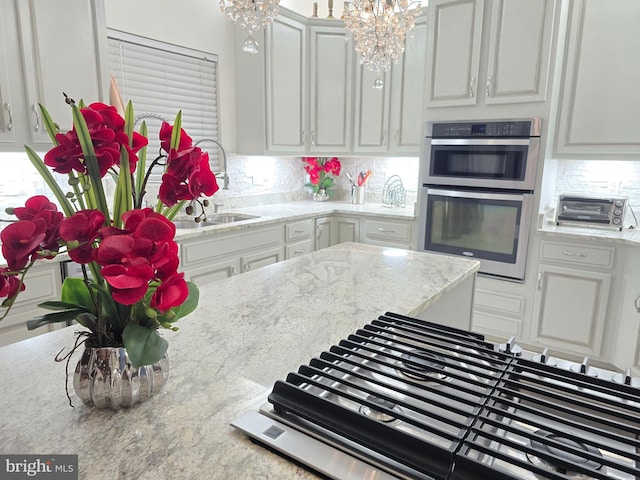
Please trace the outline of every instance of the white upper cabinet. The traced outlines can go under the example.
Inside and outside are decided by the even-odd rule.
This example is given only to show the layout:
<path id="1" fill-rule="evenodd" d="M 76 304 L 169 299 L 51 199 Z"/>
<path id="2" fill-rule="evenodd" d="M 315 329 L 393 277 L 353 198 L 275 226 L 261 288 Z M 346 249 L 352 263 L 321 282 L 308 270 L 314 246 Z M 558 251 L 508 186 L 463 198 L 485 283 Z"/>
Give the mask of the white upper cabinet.
<path id="1" fill-rule="evenodd" d="M 311 26 L 309 30 L 310 45 L 309 54 L 309 67 L 310 77 L 309 88 L 310 114 L 308 151 L 313 154 L 332 154 L 349 153 L 351 149 L 352 107 L 352 63 L 355 53 L 351 44 L 345 41 L 345 29 L 340 27 Z"/>
<path id="2" fill-rule="evenodd" d="M 77 101 L 83 99 L 88 103 L 106 100 L 106 74 L 101 64 L 100 53 L 106 40 L 103 5 L 102 0 L 61 0 L 54 2 L 47 0 L 6 0 L 0 8 L 0 22 L 2 26 L 0 41 L 2 48 L 0 55 L 0 94 L 2 98 L 3 115 L 0 121 L 0 148 L 7 151 L 22 150 L 24 143 L 50 145 L 50 139 L 43 126 L 38 104 L 43 104 L 64 132 L 72 127 L 72 116 L 69 106 L 65 103 L 63 92 Z"/>
<path id="3" fill-rule="evenodd" d="M 570 5 L 568 38 L 566 45 L 554 153 L 560 156 L 579 158 L 630 158 L 637 159 L 640 155 L 640 118 L 637 107 L 640 103 L 640 35 L 637 30 L 640 17 L 640 3 L 636 0 L 617 0 L 611 3 L 598 0 L 574 0 Z"/>
<path id="4" fill-rule="evenodd" d="M 429 56 L 427 65 L 426 108 L 485 104 L 508 104 L 546 101 L 556 6 L 556 0 L 433 0 L 429 7 Z"/>
<path id="5" fill-rule="evenodd" d="M 484 0 L 432 0 L 429 4 L 429 55 L 427 64 L 426 107 L 473 105 L 477 102 L 479 66 Z"/>
<path id="6" fill-rule="evenodd" d="M 549 74 L 551 45 L 555 7 L 555 0 L 494 0 L 491 17 L 491 25 L 489 38 L 487 71 L 484 85 L 485 103 L 489 104 L 545 101 Z"/>
<path id="7" fill-rule="evenodd" d="M 415 28 L 407 35 L 404 52 L 390 70 L 382 75 L 383 83 L 382 88 L 373 88 L 373 83 L 378 76 L 356 62 L 355 124 L 353 153 L 361 154 L 376 154 L 385 153 L 401 155 L 419 155 L 422 136 L 421 120 L 422 116 L 422 99 L 424 94 L 425 76 L 425 62 L 427 38 L 426 15 L 417 20 Z"/>
<path id="8" fill-rule="evenodd" d="M 416 23 L 414 30 L 406 37 L 405 50 L 398 64 L 393 65 L 391 73 L 391 83 L 390 130 L 389 135 L 390 153 L 398 154 L 419 155 L 423 134 L 422 121 L 422 112 L 426 74 L 427 28 L 427 16 L 422 16 Z"/>
<path id="9" fill-rule="evenodd" d="M 300 153 L 305 146 L 306 100 L 306 66 L 305 62 L 306 34 L 304 24 L 281 15 L 276 17 L 273 23 L 266 31 L 265 42 L 266 88 L 268 93 L 266 97 L 266 106 L 267 120 L 266 124 L 267 142 L 267 151 L 271 152 L 294 153 Z"/>

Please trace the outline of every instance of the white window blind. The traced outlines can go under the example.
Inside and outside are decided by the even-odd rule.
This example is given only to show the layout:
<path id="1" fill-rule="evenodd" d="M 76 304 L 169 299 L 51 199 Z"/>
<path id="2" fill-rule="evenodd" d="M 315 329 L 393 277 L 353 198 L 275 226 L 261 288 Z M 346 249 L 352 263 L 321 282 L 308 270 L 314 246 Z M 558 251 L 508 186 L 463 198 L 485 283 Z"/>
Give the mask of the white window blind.
<path id="1" fill-rule="evenodd" d="M 149 142 L 147 157 L 149 163 L 159 152 L 158 133 L 163 119 L 172 124 L 178 111 L 182 109 L 182 126 L 195 142 L 204 139 L 212 139 L 219 141 L 218 126 L 217 69 L 217 55 L 164 43 L 114 30 L 108 30 L 108 53 L 109 68 L 115 79 L 125 104 L 132 100 L 136 117 L 136 129 L 138 131 L 143 119 L 147 123 Z M 215 173 L 223 170 L 221 163 L 222 156 L 217 146 L 212 142 L 203 142 L 199 147 L 209 152 L 211 167 Z M 160 168 L 153 173 L 162 173 Z"/>

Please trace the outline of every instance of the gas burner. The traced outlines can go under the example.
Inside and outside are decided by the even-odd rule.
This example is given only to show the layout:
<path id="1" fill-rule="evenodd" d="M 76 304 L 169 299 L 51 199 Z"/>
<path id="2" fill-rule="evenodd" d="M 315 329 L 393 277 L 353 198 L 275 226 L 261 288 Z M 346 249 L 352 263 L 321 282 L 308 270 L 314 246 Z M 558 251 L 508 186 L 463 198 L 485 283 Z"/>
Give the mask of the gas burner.
<path id="1" fill-rule="evenodd" d="M 602 457 L 600 450 L 592 446 L 584 444 L 561 435 L 542 430 L 538 430 L 534 434 L 542 439 L 540 441 L 531 439 L 531 447 L 542 453 L 550 454 L 557 458 L 558 464 L 554 463 L 554 460 L 540 457 L 529 453 L 526 454 L 528 459 L 531 463 L 548 471 L 565 475 L 568 479 L 588 479 L 592 477 L 579 472 L 572 471 L 567 465 L 579 465 L 588 470 L 599 470 L 602 466 L 602 464 L 581 456 L 555 447 L 544 443 L 544 439 L 549 439 L 579 450 Z"/>
<path id="2" fill-rule="evenodd" d="M 441 355 L 432 352 L 428 352 L 417 350 L 412 350 L 402 354 L 402 366 L 407 370 L 398 370 L 401 374 L 413 379 L 424 381 L 435 377 L 441 379 L 448 378 L 443 372 L 446 367 L 446 359 Z"/>
<path id="3" fill-rule="evenodd" d="M 594 368 L 589 365 L 589 358 L 584 356 L 582 363 L 577 363 L 571 364 L 570 369 L 572 372 L 585 374 L 590 377 L 598 377 L 598 371 Z"/>
<path id="4" fill-rule="evenodd" d="M 637 388 L 640 388 L 640 378 L 635 378 L 631 376 L 631 370 L 627 369 L 624 373 L 620 373 L 612 375 L 612 381 L 616 383 L 626 385 Z"/>
<path id="5" fill-rule="evenodd" d="M 392 422 L 397 419 L 389 414 L 366 405 L 362 405 L 359 410 L 362 414 L 369 417 L 382 422 L 387 423 Z M 367 400 L 381 407 L 391 410 L 399 410 L 399 407 L 394 403 L 381 398 L 371 394 L 367 396 Z"/>

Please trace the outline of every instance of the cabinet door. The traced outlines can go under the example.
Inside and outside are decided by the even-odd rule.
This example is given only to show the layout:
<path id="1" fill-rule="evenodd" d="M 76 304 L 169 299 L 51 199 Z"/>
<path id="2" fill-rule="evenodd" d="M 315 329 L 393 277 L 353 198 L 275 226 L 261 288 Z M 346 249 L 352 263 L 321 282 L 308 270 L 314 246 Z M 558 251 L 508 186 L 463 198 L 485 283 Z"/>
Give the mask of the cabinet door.
<path id="1" fill-rule="evenodd" d="M 490 104 L 544 101 L 546 97 L 550 59 L 551 40 L 555 10 L 555 0 L 495 0 L 493 4 L 488 56 L 487 76 L 484 87 L 485 103 Z"/>
<path id="2" fill-rule="evenodd" d="M 332 233 L 332 218 L 330 217 L 315 218 L 315 250 L 319 250 L 323 248 L 326 248 L 332 245 L 331 241 Z"/>
<path id="3" fill-rule="evenodd" d="M 357 153 L 378 152 L 386 152 L 388 148 L 389 118 L 391 79 L 390 73 L 386 72 L 379 75 L 371 71 L 363 65 L 356 61 L 356 98 L 354 116 L 355 114 L 355 130 L 353 151 Z M 374 88 L 374 83 L 379 77 L 383 82 L 381 88 Z"/>
<path id="4" fill-rule="evenodd" d="M 219 280 L 225 279 L 240 273 L 239 261 L 236 257 L 202 267 L 184 270 L 186 280 L 194 282 L 196 285 L 201 286 L 209 284 Z"/>
<path id="5" fill-rule="evenodd" d="M 310 27 L 310 121 L 309 144 L 308 149 L 310 153 L 330 155 L 349 152 L 351 148 L 352 68 L 353 47 L 350 42 L 345 42 L 345 29 L 330 27 Z"/>
<path id="6" fill-rule="evenodd" d="M 389 137 L 389 144 L 391 153 L 414 155 L 419 155 L 423 136 L 422 113 L 425 84 L 425 69 L 427 42 L 427 28 L 426 17 L 422 17 L 417 21 L 413 32 L 407 36 L 405 50 L 398 64 L 393 65 L 391 73 L 391 111 Z"/>
<path id="7" fill-rule="evenodd" d="M 538 272 L 538 282 L 534 309 L 532 338 L 537 341 L 552 348 L 558 348 L 571 353 L 595 356 L 600 354 L 608 304 L 611 280 L 610 274 L 573 269 L 548 265 L 540 265 Z"/>
<path id="8" fill-rule="evenodd" d="M 346 242 L 358 242 L 360 235 L 360 222 L 358 218 L 342 217 L 333 217 L 334 225 L 334 233 L 331 245 Z"/>
<path id="9" fill-rule="evenodd" d="M 630 158 L 637 159 L 640 154 L 640 117 L 637 112 L 637 107 L 640 103 L 640 44 L 638 32 L 638 20 L 640 16 L 640 2 L 633 0 L 617 0 L 613 2 L 604 2 L 596 0 L 577 0 L 570 3 L 570 14 L 569 31 L 564 64 L 559 119 L 557 126 L 555 149 L 557 154 L 573 158 Z"/>
<path id="10" fill-rule="evenodd" d="M 306 41 L 305 25 L 292 19 L 279 15 L 274 20 L 273 24 L 267 28 L 265 38 L 266 87 L 266 121 L 267 149 L 271 152 L 293 153 L 298 154 L 303 153 L 305 146 L 304 136 L 306 115 L 305 88 L 307 83 L 305 63 Z"/>
<path id="11" fill-rule="evenodd" d="M 429 54 L 427 68 L 426 91 L 426 107 L 470 105 L 476 104 L 478 92 L 478 82 L 484 0 L 431 0 L 429 4 Z"/>
<path id="12" fill-rule="evenodd" d="M 6 143 L 13 144 L 15 141 L 15 124 L 14 111 L 17 106 L 17 97 L 16 92 L 12 92 L 10 81 L 10 65 L 19 65 L 20 58 L 17 54 L 18 50 L 16 43 L 17 38 L 17 33 L 15 25 L 15 13 L 13 4 L 10 2 L 5 2 L 0 7 L 0 121 L 0 143 Z"/>
<path id="13" fill-rule="evenodd" d="M 103 40 L 101 30 L 104 26 L 101 1 L 85 0 L 17 0 L 20 23 L 23 62 L 27 100 L 27 107 L 30 111 L 29 130 L 33 142 L 50 144 L 50 140 L 41 121 L 38 103 L 44 104 L 63 132 L 72 128 L 72 113 L 63 96 L 63 92 L 76 101 L 84 100 L 88 103 L 103 101 L 104 84 L 100 59 L 98 53 L 100 42 L 106 41 L 106 33 Z"/>
<path id="14" fill-rule="evenodd" d="M 246 272 L 282 261 L 284 257 L 283 247 L 278 247 L 271 249 L 243 255 L 240 260 L 242 272 Z"/>

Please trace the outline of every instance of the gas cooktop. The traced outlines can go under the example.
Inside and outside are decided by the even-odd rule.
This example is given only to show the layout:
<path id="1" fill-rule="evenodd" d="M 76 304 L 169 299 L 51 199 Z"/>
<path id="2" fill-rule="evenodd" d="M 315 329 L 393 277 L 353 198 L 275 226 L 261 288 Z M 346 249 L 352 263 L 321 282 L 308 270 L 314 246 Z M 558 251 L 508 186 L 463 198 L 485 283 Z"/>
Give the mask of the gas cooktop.
<path id="1" fill-rule="evenodd" d="M 628 372 L 618 373 L 591 367 L 587 359 L 578 364 L 549 356 L 547 350 L 540 355 L 524 351 L 512 340 L 499 346 L 486 341 L 483 336 L 388 312 L 277 382 L 260 412 L 250 412 L 231 423 L 251 438 L 333 479 L 494 479 L 640 479 L 640 381 Z"/>

